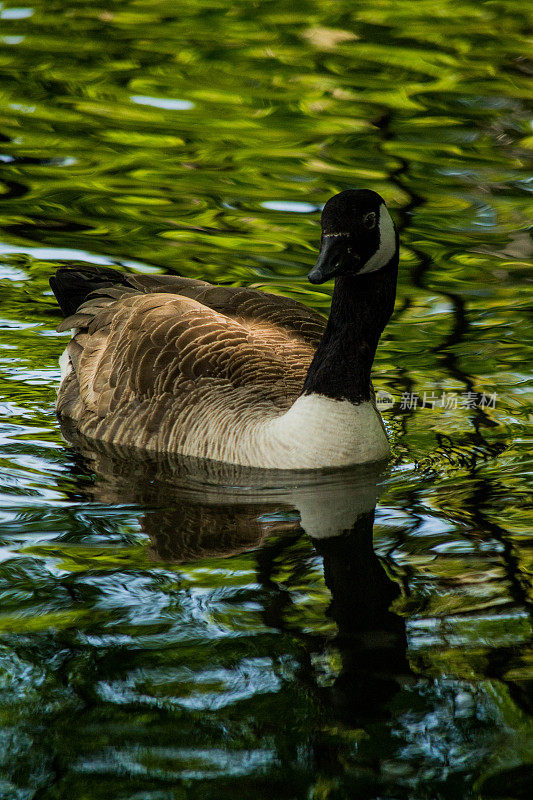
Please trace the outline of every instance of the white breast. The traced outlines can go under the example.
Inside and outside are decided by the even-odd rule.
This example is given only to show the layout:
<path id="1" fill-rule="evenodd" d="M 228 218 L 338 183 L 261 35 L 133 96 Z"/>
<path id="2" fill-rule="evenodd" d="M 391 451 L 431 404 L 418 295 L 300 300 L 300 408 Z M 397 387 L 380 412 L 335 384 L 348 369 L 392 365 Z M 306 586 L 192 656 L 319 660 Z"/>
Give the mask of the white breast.
<path id="1" fill-rule="evenodd" d="M 286 413 L 272 420 L 266 421 L 253 436 L 255 453 L 248 452 L 254 466 L 295 469 L 344 466 L 387 458 L 390 448 L 379 414 L 370 401 L 355 405 L 347 401 L 340 401 L 316 394 L 300 396 Z"/>

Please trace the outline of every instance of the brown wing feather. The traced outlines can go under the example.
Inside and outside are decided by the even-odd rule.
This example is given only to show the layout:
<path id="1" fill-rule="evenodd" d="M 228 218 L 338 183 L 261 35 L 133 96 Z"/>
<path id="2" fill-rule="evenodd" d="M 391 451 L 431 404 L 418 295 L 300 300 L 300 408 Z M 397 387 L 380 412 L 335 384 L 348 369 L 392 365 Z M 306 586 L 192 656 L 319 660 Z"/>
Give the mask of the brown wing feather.
<path id="1" fill-rule="evenodd" d="M 166 292 L 190 298 L 233 319 L 256 324 L 263 323 L 270 328 L 274 326 L 288 331 L 316 347 L 323 333 L 325 325 L 324 316 L 292 299 L 245 287 L 215 286 L 205 281 L 177 276 L 137 275 L 127 275 L 128 287 L 110 287 L 93 293 L 92 297 L 103 296 L 122 296 L 129 288 L 148 294 Z"/>
<path id="2" fill-rule="evenodd" d="M 94 292 L 75 314 L 59 326 L 61 330 L 80 327 L 68 349 L 74 369 L 62 385 L 58 399 L 58 413 L 73 420 L 82 433 L 116 443 L 131 444 L 158 450 L 181 448 L 186 430 L 188 437 L 211 416 L 216 423 L 234 432 L 246 415 L 282 414 L 299 394 L 309 365 L 326 320 L 294 301 L 252 290 L 212 286 L 203 282 L 178 278 L 135 276 L 127 280 L 132 285 L 107 288 Z M 212 430 L 209 457 L 215 457 Z"/>

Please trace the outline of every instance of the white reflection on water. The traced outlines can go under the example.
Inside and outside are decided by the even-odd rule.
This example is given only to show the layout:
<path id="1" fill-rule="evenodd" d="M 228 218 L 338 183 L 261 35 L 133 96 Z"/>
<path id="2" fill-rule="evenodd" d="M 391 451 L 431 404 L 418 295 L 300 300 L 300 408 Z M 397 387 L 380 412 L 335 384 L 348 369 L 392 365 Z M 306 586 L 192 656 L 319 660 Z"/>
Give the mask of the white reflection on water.
<path id="1" fill-rule="evenodd" d="M 278 211 L 286 211 L 296 213 L 310 213 L 319 210 L 319 206 L 310 203 L 294 201 L 266 201 L 261 203 L 261 206 L 269 210 Z"/>
<path id="2" fill-rule="evenodd" d="M 182 99 L 166 98 L 160 98 L 148 96 L 134 95 L 129 98 L 135 103 L 142 105 L 147 105 L 168 110 L 189 110 L 194 107 L 194 103 Z"/>
<path id="3" fill-rule="evenodd" d="M 0 243 L 0 256 L 7 255 L 17 255 L 21 254 L 45 261 L 64 261 L 77 260 L 97 265 L 125 267 L 144 272 L 161 272 L 158 268 L 143 263 L 135 260 L 123 259 L 119 261 L 115 259 L 80 249 L 68 248 L 38 247 L 18 247 Z M 26 275 L 22 271 L 5 265 L 0 265 L 0 278 L 26 279 Z"/>

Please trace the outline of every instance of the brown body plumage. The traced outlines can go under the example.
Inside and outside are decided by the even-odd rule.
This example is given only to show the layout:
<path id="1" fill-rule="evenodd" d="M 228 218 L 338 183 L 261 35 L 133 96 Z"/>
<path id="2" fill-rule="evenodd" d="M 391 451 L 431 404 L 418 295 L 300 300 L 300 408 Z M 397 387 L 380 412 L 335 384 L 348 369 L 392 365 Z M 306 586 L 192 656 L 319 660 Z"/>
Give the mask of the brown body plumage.
<path id="1" fill-rule="evenodd" d="M 289 408 L 301 392 L 303 382 L 327 320 L 293 300 L 246 288 L 216 287 L 202 281 L 178 277 L 125 275 L 126 285 L 104 287 L 93 292 L 85 303 L 59 325 L 58 330 L 77 329 L 66 351 L 71 366 L 62 383 L 57 405 L 58 414 L 71 420 L 82 434 L 111 443 L 135 446 L 151 450 L 187 453 L 225 460 L 225 445 L 245 423 L 259 417 L 277 416 Z M 198 441 L 198 426 L 211 427 L 211 435 L 203 436 L 204 451 L 190 444 Z M 63 271 L 63 280 L 74 280 L 75 270 Z"/>

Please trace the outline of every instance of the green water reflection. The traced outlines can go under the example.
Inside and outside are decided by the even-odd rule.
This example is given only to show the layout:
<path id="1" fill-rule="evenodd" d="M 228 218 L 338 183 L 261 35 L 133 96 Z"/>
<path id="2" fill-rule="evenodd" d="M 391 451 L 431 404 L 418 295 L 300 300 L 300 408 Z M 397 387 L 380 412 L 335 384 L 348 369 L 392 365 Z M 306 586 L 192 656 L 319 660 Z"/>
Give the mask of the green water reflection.
<path id="1" fill-rule="evenodd" d="M 525 441 L 530 417 L 527 282 L 533 248 L 529 235 L 532 132 L 528 109 L 532 67 L 526 52 L 527 10 L 525 3 L 457 1 L 194 0 L 182 5 L 169 0 L 49 1 L 26 5 L 0 2 L 0 409 L 0 797 L 8 799 L 309 798 L 313 800 L 529 797 L 531 789 L 531 546 Z M 355 185 L 373 188 L 385 197 L 401 230 L 402 254 L 397 307 L 376 357 L 375 385 L 393 394 L 396 405 L 384 413 L 394 440 L 394 459 L 384 472 L 318 476 L 313 482 L 198 473 L 197 465 L 147 464 L 101 452 L 80 452 L 64 443 L 52 412 L 65 338 L 53 332 L 59 316 L 46 279 L 59 263 L 88 261 L 266 287 L 327 311 L 331 286 L 312 288 L 304 279 L 317 251 L 319 208 L 332 193 Z M 409 407 L 401 397 L 455 395 L 448 407 Z M 471 392 L 495 396 L 495 407 L 468 406 Z"/>

